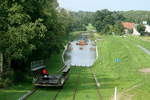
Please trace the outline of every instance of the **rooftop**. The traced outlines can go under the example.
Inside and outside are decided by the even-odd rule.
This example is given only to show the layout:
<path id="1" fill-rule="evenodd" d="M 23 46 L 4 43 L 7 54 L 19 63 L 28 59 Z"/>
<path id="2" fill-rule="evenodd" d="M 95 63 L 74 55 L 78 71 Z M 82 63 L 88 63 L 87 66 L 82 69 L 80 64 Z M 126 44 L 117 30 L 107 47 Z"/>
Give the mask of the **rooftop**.
<path id="1" fill-rule="evenodd" d="M 122 22 L 123 27 L 129 29 L 133 29 L 135 27 L 135 23 L 129 22 Z"/>

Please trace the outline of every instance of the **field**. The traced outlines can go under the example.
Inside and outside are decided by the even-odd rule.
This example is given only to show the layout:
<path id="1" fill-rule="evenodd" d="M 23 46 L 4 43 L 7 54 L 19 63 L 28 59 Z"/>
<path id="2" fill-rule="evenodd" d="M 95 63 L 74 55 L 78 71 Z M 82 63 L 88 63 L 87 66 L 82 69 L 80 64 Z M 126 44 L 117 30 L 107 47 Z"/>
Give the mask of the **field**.
<path id="1" fill-rule="evenodd" d="M 117 87 L 118 89 L 118 97 L 122 100 L 149 100 L 150 98 L 150 74 L 148 73 L 143 73 L 139 71 L 140 69 L 145 68 L 150 68 L 150 56 L 143 51 L 139 48 L 137 47 L 137 43 L 138 44 L 150 50 L 150 45 L 148 41 L 144 41 L 140 39 L 142 38 L 137 37 L 133 37 L 129 36 L 130 37 L 110 36 L 102 36 L 100 40 L 96 42 L 98 47 L 99 56 L 96 62 L 91 68 L 87 68 L 73 67 L 71 68 L 70 77 L 68 81 L 66 83 L 63 89 L 60 92 L 60 89 L 48 88 L 39 89 L 31 96 L 26 100 L 55 100 L 53 99 L 55 95 L 55 94 L 59 92 L 58 97 L 57 95 L 57 100 L 113 100 L 114 88 Z M 62 64 L 61 60 L 61 56 L 55 56 L 55 63 L 50 63 L 52 60 L 47 60 L 47 65 L 51 65 L 50 72 L 55 72 L 59 69 Z M 13 94 L 12 94 L 8 92 L 1 92 L 0 95 L 0 100 L 10 100 L 8 99 L 2 99 L 5 97 L 1 95 L 7 94 L 11 97 L 16 96 L 11 100 L 16 100 L 16 98 L 24 93 L 24 91 L 20 93 L 13 92 Z M 94 78 L 92 74 L 91 70 L 95 73 L 97 78 L 100 83 L 100 88 L 97 88 L 96 85 Z M 116 60 L 119 59 L 119 61 Z M 59 57 L 60 59 L 57 58 Z"/>

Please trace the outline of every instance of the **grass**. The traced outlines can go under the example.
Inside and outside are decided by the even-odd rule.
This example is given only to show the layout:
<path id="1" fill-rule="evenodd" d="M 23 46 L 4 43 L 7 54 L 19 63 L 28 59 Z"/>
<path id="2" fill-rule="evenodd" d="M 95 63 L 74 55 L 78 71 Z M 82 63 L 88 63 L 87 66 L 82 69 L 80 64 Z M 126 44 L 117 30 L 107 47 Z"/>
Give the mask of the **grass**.
<path id="1" fill-rule="evenodd" d="M 25 91 L 11 90 L 0 90 L 0 100 L 11 100 L 9 99 L 13 100 L 17 100 L 17 98 L 18 98 L 24 94 L 25 93 L 27 92 Z"/>
<path id="2" fill-rule="evenodd" d="M 87 31 L 92 31 L 97 29 L 91 24 L 88 24 L 87 28 L 86 26 Z"/>
<path id="3" fill-rule="evenodd" d="M 98 48 L 99 56 L 96 62 L 91 69 L 96 73 L 96 76 L 101 85 L 99 89 L 102 96 L 103 100 L 111 100 L 112 97 L 114 93 L 114 87 L 118 87 L 118 92 L 121 98 L 120 100 L 129 100 L 131 97 L 131 100 L 149 100 L 150 96 L 150 78 L 149 74 L 145 74 L 138 71 L 142 68 L 146 68 L 150 67 L 150 56 L 148 55 L 137 47 L 136 44 L 139 44 L 150 50 L 150 46 L 149 42 L 145 41 L 143 41 L 140 39 L 136 37 L 130 37 L 108 36 L 103 36 L 101 41 L 98 41 L 97 44 Z M 71 69 L 70 76 L 69 80 L 66 83 L 64 87 L 58 96 L 57 100 L 71 100 L 73 97 L 74 90 L 77 89 L 77 92 L 75 100 L 99 100 L 96 90 L 95 82 L 89 68 L 72 67 Z M 30 100 L 52 100 L 53 97 L 57 91 L 57 89 L 48 88 L 44 88 L 39 90 L 29 98 L 27 99 Z M 61 68 L 62 63 L 61 59 L 61 55 L 56 55 L 46 60 L 50 72 L 55 72 L 60 68 Z M 18 91 L 21 93 L 17 93 L 14 90 L 12 95 L 3 91 L 3 93 L 0 93 L 0 100 L 10 100 L 6 98 L 7 97 L 11 97 L 14 99 L 11 100 L 16 100 L 15 98 L 18 97 L 23 93 L 26 91 Z M 115 60 L 120 58 L 121 62 L 116 62 Z M 1 95 L 6 95 L 4 99 L 4 96 Z M 80 74 L 80 78 L 78 77 Z M 76 81 L 79 80 L 79 82 Z"/>
<path id="4" fill-rule="evenodd" d="M 149 55 L 148 55 L 137 47 L 134 42 L 129 39 L 124 38 L 116 36 L 103 36 L 103 40 L 97 43 L 99 55 L 100 55 L 94 66 L 92 68 L 96 74 L 97 77 L 101 85 L 100 89 L 99 89 L 101 94 L 103 98 L 103 100 L 111 100 L 112 97 L 114 93 L 114 87 L 118 87 L 119 94 L 124 94 L 122 95 L 121 96 L 121 100 L 126 100 L 130 97 L 132 96 L 132 100 L 149 100 L 150 96 L 149 95 L 150 88 L 149 87 L 150 77 L 138 71 L 140 70 L 138 69 L 150 67 L 150 59 Z M 57 98 L 59 100 L 71 100 L 73 97 L 73 92 L 76 87 L 77 89 L 76 100 L 97 100 L 99 99 L 97 94 L 96 91 L 95 83 L 93 79 L 92 75 L 88 68 L 84 68 L 74 67 L 71 70 L 70 78 L 66 84 L 65 84 L 64 88 Z M 117 58 L 121 59 L 121 62 L 115 62 L 116 57 Z M 147 41 L 144 45 L 148 47 Z M 80 82 L 78 83 L 76 82 L 77 78 Z M 132 88 L 136 86 L 136 85 L 139 87 L 134 88 Z M 80 75 L 80 80 L 78 77 L 78 75 Z M 129 89 L 130 91 L 124 92 Z M 140 40 L 135 40 L 138 41 Z M 123 96 L 126 95 L 128 96 Z"/>
<path id="5" fill-rule="evenodd" d="M 143 37 L 140 38 L 146 41 L 149 41 L 150 43 L 150 35 L 149 37 L 147 36 L 145 36 Z"/>
<path id="6" fill-rule="evenodd" d="M 0 100 L 10 100 L 10 98 L 12 98 L 11 100 L 17 100 L 18 98 L 26 93 L 32 89 L 33 87 L 32 83 L 27 83 L 23 84 L 22 82 L 22 84 L 10 87 L 7 89 L 0 90 Z M 52 54 L 51 57 L 50 57 L 45 60 L 47 68 L 50 74 L 53 74 L 57 73 L 58 70 L 63 67 L 62 55 L 61 55 L 62 53 L 57 53 L 59 54 L 54 53 L 56 54 Z M 46 98 L 45 100 L 47 100 L 48 96 L 50 98 L 52 94 L 56 92 L 54 89 L 52 92 L 46 93 L 51 90 L 47 89 L 41 89 L 43 90 L 38 91 L 30 98 L 28 98 L 32 100 L 34 98 L 37 100 L 42 100 L 40 99 L 44 100 L 44 97 Z M 71 39 L 73 39 L 77 37 L 75 36 L 81 32 L 74 32 L 69 35 L 71 35 Z M 61 51 L 63 52 L 63 50 Z"/>
<path id="7" fill-rule="evenodd" d="M 130 41 L 136 44 L 138 44 L 145 47 L 146 49 L 150 50 L 150 41 L 145 41 L 145 38 L 147 37 L 135 37 L 131 36 L 127 38 L 131 40 Z M 149 37 L 146 38 L 150 39 Z"/>
<path id="8" fill-rule="evenodd" d="M 11 100 L 16 100 L 20 97 L 26 93 L 31 90 L 32 86 L 31 84 L 25 83 L 23 84 L 22 84 L 10 87 L 6 89 L 0 89 L 0 100 L 10 100 L 11 97 Z"/>
<path id="9" fill-rule="evenodd" d="M 98 42 L 99 54 L 100 56 L 93 68 L 97 74 L 97 76 L 99 80 L 101 83 L 101 87 L 100 89 L 104 100 L 106 100 L 110 99 L 113 94 L 114 88 L 116 86 L 118 87 L 119 91 L 119 92 L 123 92 L 125 90 L 134 86 L 134 85 L 143 83 L 144 85 L 143 84 L 140 88 L 144 87 L 143 86 L 147 87 L 150 86 L 144 81 L 150 82 L 150 80 L 148 76 L 145 80 L 145 76 L 141 73 L 138 70 L 141 68 L 150 67 L 150 59 L 149 55 L 148 55 L 141 50 L 131 41 L 130 40 L 115 36 L 106 36 L 108 37 L 103 36 L 104 40 L 100 42 Z M 145 98 L 140 100 L 149 100 L 150 97 L 141 93 L 137 92 L 139 91 L 134 91 L 135 94 L 139 94 L 140 97 L 144 96 Z M 120 58 L 121 60 L 121 62 L 117 63 L 115 61 L 116 58 Z M 150 89 L 148 88 L 145 90 L 140 90 L 147 93 L 149 93 L 145 91 Z"/>

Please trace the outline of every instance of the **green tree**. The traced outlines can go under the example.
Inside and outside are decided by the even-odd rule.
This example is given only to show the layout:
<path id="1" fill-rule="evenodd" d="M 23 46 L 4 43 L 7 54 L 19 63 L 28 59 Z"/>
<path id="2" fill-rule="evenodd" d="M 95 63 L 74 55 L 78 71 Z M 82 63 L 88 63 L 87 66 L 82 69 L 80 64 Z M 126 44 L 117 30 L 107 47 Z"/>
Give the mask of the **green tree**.
<path id="1" fill-rule="evenodd" d="M 80 11 L 78 12 L 70 12 L 70 13 L 74 20 L 74 23 L 72 23 L 71 27 L 73 31 L 85 31 L 86 29 L 86 25 L 87 27 L 89 23 L 93 23 L 93 18 L 94 12 L 88 12 Z"/>
<path id="2" fill-rule="evenodd" d="M 111 31 L 110 30 L 115 28 L 116 32 L 118 30 L 116 29 L 117 27 L 120 28 L 118 25 L 121 25 L 117 23 L 119 23 L 123 20 L 125 19 L 122 15 L 117 12 L 112 12 L 106 9 L 100 11 L 99 11 L 98 11 L 95 13 L 94 18 L 94 23 L 93 23 L 96 28 L 98 32 L 100 32 L 104 34 L 113 34 L 111 32 L 109 33 L 105 33 L 107 32 Z"/>
<path id="3" fill-rule="evenodd" d="M 4 59 L 4 68 L 6 72 L 8 68 L 10 70 L 11 70 L 15 72 L 15 76 L 21 72 L 25 72 L 29 71 L 30 67 L 30 62 L 34 60 L 45 59 L 45 58 L 50 56 L 52 53 L 56 52 L 60 52 L 60 51 L 63 47 L 65 40 L 68 35 L 67 33 L 70 31 L 70 27 L 69 27 L 72 22 L 72 20 L 70 16 L 66 11 L 62 9 L 60 12 L 58 9 L 58 4 L 56 0 L 1 0 L 0 3 L 0 51 L 3 55 Z M 21 79 L 16 79 L 19 80 Z"/>
<path id="4" fill-rule="evenodd" d="M 146 34 L 145 30 L 146 28 L 143 24 L 139 24 L 137 27 L 137 31 L 141 33 L 141 35 L 145 35 Z"/>
<path id="5" fill-rule="evenodd" d="M 124 30 L 123 26 L 119 23 L 114 24 L 116 25 L 110 25 L 106 26 L 108 27 L 106 31 L 107 34 L 112 35 L 123 35 L 124 34 Z"/>

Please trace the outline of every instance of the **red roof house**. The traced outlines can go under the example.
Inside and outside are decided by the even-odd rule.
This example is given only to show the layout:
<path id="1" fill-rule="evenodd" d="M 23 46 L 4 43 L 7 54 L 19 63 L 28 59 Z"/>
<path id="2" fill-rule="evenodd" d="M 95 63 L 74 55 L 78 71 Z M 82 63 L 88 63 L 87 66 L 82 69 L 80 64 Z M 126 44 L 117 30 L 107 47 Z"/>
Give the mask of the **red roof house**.
<path id="1" fill-rule="evenodd" d="M 120 23 L 122 24 L 124 28 L 130 29 L 134 29 L 135 27 L 135 23 L 129 22 L 124 22 Z"/>

